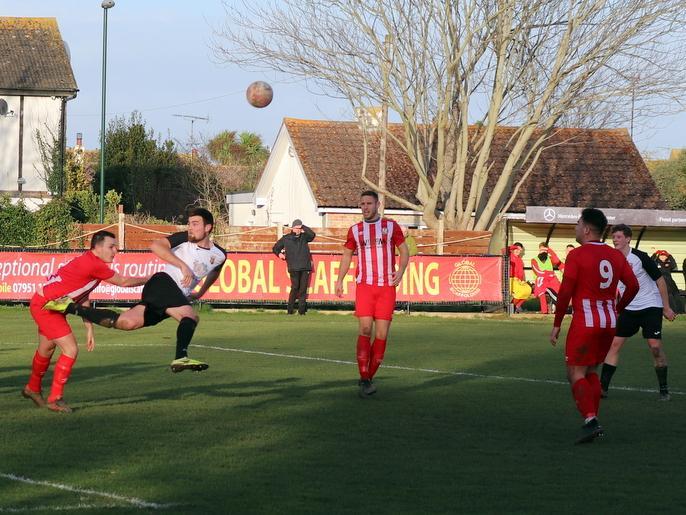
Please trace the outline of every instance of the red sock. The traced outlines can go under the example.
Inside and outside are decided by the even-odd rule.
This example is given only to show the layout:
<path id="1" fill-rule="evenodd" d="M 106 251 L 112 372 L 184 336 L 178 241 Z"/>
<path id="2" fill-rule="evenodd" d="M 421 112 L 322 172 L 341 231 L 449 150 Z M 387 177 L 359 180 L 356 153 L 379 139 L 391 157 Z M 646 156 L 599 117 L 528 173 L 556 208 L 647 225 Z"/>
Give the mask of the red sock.
<path id="1" fill-rule="evenodd" d="M 378 369 L 382 362 L 384 357 L 386 346 L 386 340 L 377 339 L 376 338 L 372 344 L 371 351 L 371 355 L 369 369 L 369 373 L 370 379 L 373 378 Z"/>
<path id="2" fill-rule="evenodd" d="M 578 410 L 584 419 L 596 416 L 597 412 L 594 408 L 594 401 L 592 388 L 585 377 L 578 380 L 572 385 L 572 392 Z"/>
<path id="3" fill-rule="evenodd" d="M 521 306 L 525 301 L 524 299 L 516 299 L 513 303 L 516 308 Z"/>
<path id="4" fill-rule="evenodd" d="M 41 355 L 36 351 L 33 358 L 32 365 L 32 371 L 27 386 L 30 391 L 38 393 L 42 392 L 42 379 L 50 365 L 51 356 L 45 357 Z"/>
<path id="5" fill-rule="evenodd" d="M 544 294 L 540 296 L 539 295 L 540 308 L 540 312 L 544 314 L 548 314 L 548 309 L 547 300 L 545 294 Z"/>
<path id="6" fill-rule="evenodd" d="M 601 395 L 601 384 L 598 375 L 594 372 L 586 375 L 586 379 L 590 386 L 593 394 L 593 398 L 594 406 L 596 414 L 599 412 L 599 408 Z"/>
<path id="7" fill-rule="evenodd" d="M 369 366 L 371 345 L 369 336 L 358 335 L 357 344 L 357 359 L 358 367 L 361 379 L 365 380 L 370 379 Z"/>
<path id="8" fill-rule="evenodd" d="M 63 389 L 71 373 L 72 368 L 77 358 L 72 358 L 62 354 L 57 361 L 55 367 L 53 380 L 50 394 L 48 398 L 48 402 L 53 402 L 63 397 Z"/>

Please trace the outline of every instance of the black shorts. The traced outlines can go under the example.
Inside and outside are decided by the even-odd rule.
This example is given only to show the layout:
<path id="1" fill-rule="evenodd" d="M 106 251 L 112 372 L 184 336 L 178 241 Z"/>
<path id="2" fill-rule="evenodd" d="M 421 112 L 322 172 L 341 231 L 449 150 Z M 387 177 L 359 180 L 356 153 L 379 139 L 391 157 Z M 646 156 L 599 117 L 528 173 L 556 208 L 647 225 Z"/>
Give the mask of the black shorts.
<path id="1" fill-rule="evenodd" d="M 163 272 L 158 272 L 150 277 L 143 287 L 141 300 L 140 304 L 145 305 L 144 320 L 144 326 L 154 326 L 170 316 L 166 313 L 166 309 L 181 306 L 190 305 L 189 300 L 170 276 Z"/>
<path id="2" fill-rule="evenodd" d="M 663 309 L 658 307 L 651 307 L 640 310 L 633 311 L 627 310 L 622 311 L 619 315 L 617 323 L 616 336 L 627 338 L 636 334 L 641 327 L 642 335 L 645 339 L 653 339 L 660 340 L 661 338 Z"/>

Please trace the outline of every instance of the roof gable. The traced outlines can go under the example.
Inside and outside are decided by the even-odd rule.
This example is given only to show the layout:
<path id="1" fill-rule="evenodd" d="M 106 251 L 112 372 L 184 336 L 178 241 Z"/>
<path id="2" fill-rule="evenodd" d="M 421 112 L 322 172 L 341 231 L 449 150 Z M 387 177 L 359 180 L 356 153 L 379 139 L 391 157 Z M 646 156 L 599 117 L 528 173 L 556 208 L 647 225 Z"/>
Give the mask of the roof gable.
<path id="1" fill-rule="evenodd" d="M 7 90 L 30 91 L 52 93 L 57 92 L 74 93 L 78 90 L 66 49 L 55 18 L 36 18 L 0 17 L 0 89 Z"/>
<path id="2" fill-rule="evenodd" d="M 545 145 L 551 146 L 545 150 L 530 175 L 520 188 L 508 212 L 524 212 L 527 205 L 590 206 L 610 208 L 662 209 L 666 206 L 628 132 L 623 129 L 558 129 Z M 315 197 L 319 207 L 349 207 L 357 205 L 359 193 L 367 188 L 360 178 L 363 159 L 363 140 L 361 130 L 356 122 L 315 121 L 286 118 L 284 122 Z M 414 203 L 418 180 L 411 163 L 398 146 L 389 137 L 387 155 L 387 184 L 390 191 Z M 509 155 L 516 127 L 497 127 L 490 155 L 494 168 L 485 187 L 492 190 L 498 177 L 497 171 L 502 169 Z M 378 177 L 378 133 L 369 137 L 368 178 L 375 182 Z M 401 127 L 397 124 L 390 124 L 389 128 L 400 135 Z M 468 192 L 471 174 L 467 173 L 465 188 Z M 390 200 L 388 208 L 404 207 Z M 522 171 L 514 175 L 514 184 L 521 177 Z M 479 131 L 479 127 L 473 126 L 469 131 Z"/>

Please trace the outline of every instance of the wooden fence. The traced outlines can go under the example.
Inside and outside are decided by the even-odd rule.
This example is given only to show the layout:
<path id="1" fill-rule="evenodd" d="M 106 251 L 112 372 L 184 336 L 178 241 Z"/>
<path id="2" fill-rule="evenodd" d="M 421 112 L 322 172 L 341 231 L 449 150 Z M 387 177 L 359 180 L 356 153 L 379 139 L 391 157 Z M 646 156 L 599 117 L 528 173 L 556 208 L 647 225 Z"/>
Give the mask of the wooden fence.
<path id="1" fill-rule="evenodd" d="M 121 249 L 130 250 L 147 250 L 153 240 L 185 229 L 185 226 L 169 225 L 136 225 L 121 221 L 117 224 L 108 225 L 98 224 L 83 224 L 79 226 L 80 233 L 66 245 L 72 248 L 88 248 L 91 234 L 101 229 L 109 230 L 117 236 Z M 487 254 L 491 232 L 446 230 L 443 234 L 442 241 L 434 230 L 411 229 L 409 233 L 416 239 L 419 254 Z M 214 235 L 214 240 L 229 252 L 236 251 L 269 252 L 282 233 L 282 228 L 275 227 L 231 226 L 222 233 Z M 339 253 L 346 237 L 347 228 L 314 228 L 318 236 L 310 245 L 312 252 Z"/>

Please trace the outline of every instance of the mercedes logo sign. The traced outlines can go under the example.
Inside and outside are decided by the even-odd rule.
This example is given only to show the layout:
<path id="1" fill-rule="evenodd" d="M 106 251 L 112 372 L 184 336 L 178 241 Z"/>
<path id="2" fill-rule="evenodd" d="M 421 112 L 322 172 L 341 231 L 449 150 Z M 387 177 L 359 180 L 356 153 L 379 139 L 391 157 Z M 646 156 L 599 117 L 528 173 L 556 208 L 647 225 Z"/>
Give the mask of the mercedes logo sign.
<path id="1" fill-rule="evenodd" d="M 550 208 L 546 208 L 544 211 L 543 216 L 545 221 L 550 222 L 554 221 L 556 218 L 556 212 L 554 209 Z"/>

